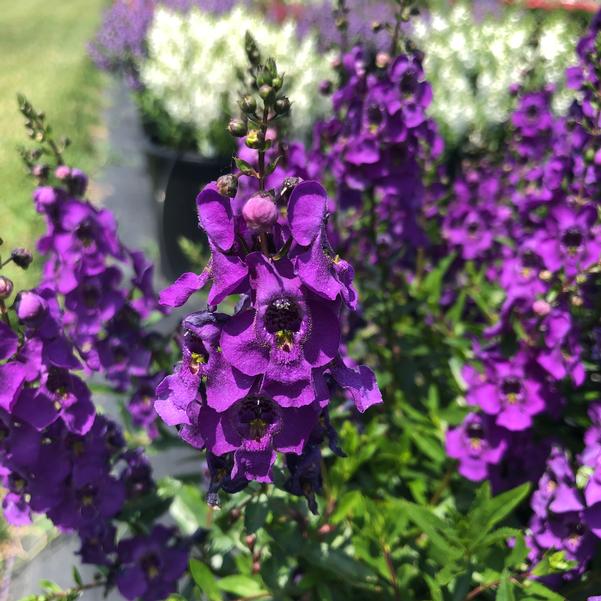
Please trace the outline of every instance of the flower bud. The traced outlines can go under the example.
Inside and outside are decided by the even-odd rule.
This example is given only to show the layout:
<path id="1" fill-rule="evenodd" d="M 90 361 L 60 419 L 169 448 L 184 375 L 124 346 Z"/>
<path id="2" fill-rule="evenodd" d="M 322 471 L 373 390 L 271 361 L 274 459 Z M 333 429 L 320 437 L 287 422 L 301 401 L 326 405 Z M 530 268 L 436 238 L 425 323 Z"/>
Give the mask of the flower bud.
<path id="1" fill-rule="evenodd" d="M 23 269 L 27 269 L 31 263 L 33 259 L 31 252 L 24 248 L 16 248 L 11 251 L 11 259 L 15 264 Z"/>
<path id="2" fill-rule="evenodd" d="M 379 52 L 376 56 L 375 62 L 377 67 L 381 69 L 386 67 L 390 63 L 391 59 L 390 55 L 388 53 L 384 52 Z"/>
<path id="3" fill-rule="evenodd" d="M 277 99 L 275 103 L 275 110 L 278 115 L 286 115 L 290 110 L 291 103 L 287 97 L 282 97 Z"/>
<path id="4" fill-rule="evenodd" d="M 65 165 L 61 165 L 56 168 L 55 173 L 55 177 L 60 180 L 65 180 L 70 177 L 71 173 L 71 169 L 67 166 Z"/>
<path id="5" fill-rule="evenodd" d="M 249 94 L 244 96 L 240 102 L 240 106 L 243 112 L 250 114 L 254 113 L 257 107 L 257 103 L 255 97 Z"/>
<path id="6" fill-rule="evenodd" d="M 264 134 L 258 130 L 251 130 L 248 134 L 246 138 L 246 146 L 253 149 L 259 149 L 263 147 L 265 140 Z"/>
<path id="7" fill-rule="evenodd" d="M 280 76 L 276 76 L 278 77 L 273 78 L 272 83 L 273 88 L 277 91 L 280 90 L 283 84 L 283 81 L 281 77 Z"/>
<path id="8" fill-rule="evenodd" d="M 50 186 L 42 186 L 37 188 L 34 192 L 34 200 L 37 212 L 43 212 L 51 205 L 55 204 L 59 197 L 59 194 L 56 189 Z"/>
<path id="9" fill-rule="evenodd" d="M 37 164 L 32 167 L 32 175 L 37 178 L 39 179 L 43 179 L 47 178 L 49 170 L 47 165 Z"/>
<path id="10" fill-rule="evenodd" d="M 259 73 L 257 75 L 256 81 L 258 86 L 261 87 L 264 85 L 270 85 L 272 82 L 272 77 L 268 70 L 266 69 L 261 69 Z"/>
<path id="11" fill-rule="evenodd" d="M 217 188 L 220 194 L 227 197 L 234 198 L 236 195 L 238 187 L 238 178 L 232 174 L 228 174 L 218 178 L 217 183 Z"/>
<path id="12" fill-rule="evenodd" d="M 77 196 L 83 196 L 87 188 L 88 180 L 87 175 L 79 169 L 75 168 L 71 170 L 69 186 L 71 193 Z"/>
<path id="13" fill-rule="evenodd" d="M 228 125 L 228 132 L 235 137 L 242 137 L 246 135 L 248 130 L 247 125 L 243 120 L 239 119 L 232 119 Z"/>
<path id="14" fill-rule="evenodd" d="M 248 227 L 255 232 L 268 231 L 278 219 L 278 210 L 272 198 L 267 194 L 259 194 L 250 198 L 245 204 L 242 210 L 242 214 Z"/>
<path id="15" fill-rule="evenodd" d="M 13 282 L 8 278 L 4 276 L 0 276 L 0 300 L 3 300 L 7 298 L 12 294 L 13 288 Z"/>
<path id="16" fill-rule="evenodd" d="M 275 92 L 272 86 L 267 84 L 263 84 L 259 89 L 259 96 L 263 99 L 265 103 L 270 104 L 274 101 L 275 97 Z"/>
<path id="17" fill-rule="evenodd" d="M 40 295 L 32 291 L 23 291 L 18 294 L 15 303 L 16 310 L 19 320 L 26 323 L 35 321 L 43 315 L 47 307 L 46 302 Z"/>
<path id="18" fill-rule="evenodd" d="M 548 314 L 551 310 L 551 306 L 546 300 L 538 299 L 533 303 L 532 308 L 535 313 L 540 316 L 544 316 Z"/>
<path id="19" fill-rule="evenodd" d="M 331 81 L 329 80 L 323 80 L 319 85 L 319 92 L 323 95 L 327 95 L 331 94 L 333 86 Z"/>

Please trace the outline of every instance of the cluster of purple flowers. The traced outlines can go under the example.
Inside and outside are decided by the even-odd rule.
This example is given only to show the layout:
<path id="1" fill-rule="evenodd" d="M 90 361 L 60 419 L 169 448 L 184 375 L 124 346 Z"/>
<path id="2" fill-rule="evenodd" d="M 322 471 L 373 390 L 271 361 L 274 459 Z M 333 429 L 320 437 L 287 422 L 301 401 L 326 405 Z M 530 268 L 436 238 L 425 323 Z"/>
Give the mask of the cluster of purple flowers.
<path id="1" fill-rule="evenodd" d="M 172 547 L 156 548 L 159 535 L 162 543 L 173 537 L 173 532 L 156 527 L 156 532 L 147 537 L 131 539 L 123 538 L 117 546 L 115 521 L 128 502 L 135 502 L 152 492 L 155 487 L 149 463 L 141 451 L 128 451 L 119 426 L 108 418 L 96 414 L 89 387 L 74 371 L 83 368 L 74 347 L 64 333 L 62 312 L 52 288 L 42 286 L 37 289 L 22 291 L 16 296 L 13 307 L 17 328 L 11 325 L 12 311 L 4 311 L 5 321 L 0 321 L 0 483 L 6 492 L 2 504 L 5 518 L 14 526 L 29 523 L 32 512 L 45 514 L 59 530 L 76 532 L 81 540 L 79 553 L 82 562 L 107 567 L 107 586 L 115 580 L 123 594 L 129 599 L 141 597 L 148 601 L 156 601 L 174 590 L 178 579 L 186 569 L 187 555 L 185 547 L 176 540 Z M 156 564 L 161 570 L 149 569 Z"/>
<path id="2" fill-rule="evenodd" d="M 49 185 L 47 173 L 42 168 L 33 171 L 45 183 L 35 190 L 34 199 L 37 211 L 46 217 L 46 231 L 38 243 L 38 250 L 46 256 L 41 286 L 54 290 L 63 302 L 62 326 L 84 359 L 87 370 L 102 372 L 118 391 L 129 391 L 131 396 L 128 407 L 135 425 L 145 428 L 151 437 L 157 436 L 156 417 L 152 408 L 154 383 L 158 376 L 154 367 L 163 344 L 155 333 L 147 332 L 142 321 L 159 307 L 152 282 L 154 268 L 141 252 L 128 250 L 119 240 L 115 218 L 109 210 L 96 208 L 84 198 L 88 179 L 80 170 L 61 165 L 55 171 L 56 185 Z"/>
<path id="3" fill-rule="evenodd" d="M 567 79 L 580 93 L 565 116 L 555 116 L 551 110 L 552 88 L 528 91 L 516 86 L 517 105 L 511 119 L 513 130 L 510 148 L 497 164 L 468 168 L 459 180 L 442 228 L 448 245 L 465 260 L 478 261 L 491 281 L 500 284 L 504 298 L 496 323 L 484 331 L 485 346 L 474 343 L 475 364 L 464 367 L 467 404 L 479 411 L 468 415 L 463 424 L 447 434 L 447 454 L 459 460 L 459 472 L 473 481 L 489 478 L 498 490 L 525 480 L 541 481 L 532 501 L 531 544 L 533 561 L 548 549 L 563 550 L 567 558 L 579 562 L 574 575 L 583 571 L 601 535 L 601 511 L 596 494 L 597 465 L 601 457 L 594 439 L 598 430 L 598 407 L 590 410 L 593 425 L 585 437 L 586 447 L 580 460 L 588 480 L 578 484 L 560 437 L 541 434 L 540 421 L 556 422 L 564 415 L 568 398 L 595 385 L 585 366 L 598 364 L 598 341 L 587 331 L 598 319 L 598 267 L 601 256 L 601 225 L 597 217 L 600 179 L 599 133 L 601 104 L 598 88 L 599 51 L 597 37 L 601 23 L 599 14 L 578 47 L 579 65 L 569 70 Z M 527 460 L 517 471 L 518 478 L 503 478 L 515 464 L 516 448 Z"/>
<path id="4" fill-rule="evenodd" d="M 197 197 L 199 222 L 209 238 L 212 258 L 201 274 L 187 273 L 161 293 L 160 302 L 170 307 L 183 305 L 192 294 L 210 282 L 207 310 L 190 313 L 183 321 L 183 357 L 175 369 L 157 388 L 156 410 L 167 424 L 179 426 L 180 436 L 196 448 L 207 448 L 211 475 L 210 500 L 216 503 L 219 487 L 229 492 L 240 490 L 250 480 L 270 482 L 277 451 L 285 454 L 291 474 L 287 485 L 291 492 L 305 495 L 315 510 L 314 493 L 320 490 L 320 442 L 327 437 L 333 450 L 340 452 L 328 416 L 328 405 L 337 384 L 350 393 L 361 412 L 382 400 L 372 371 L 363 365 L 356 369 L 347 367 L 340 356 L 340 312 L 343 304 L 355 311 L 357 302 L 352 267 L 332 251 L 325 231 L 328 202 L 326 191 L 316 182 L 288 178 L 277 191 L 251 193 L 250 197 L 225 196 L 223 187 L 212 182 Z M 217 306 L 232 294 L 241 296 L 233 315 L 217 312 Z"/>
<path id="5" fill-rule="evenodd" d="M 356 47 L 340 60 L 340 73 L 343 83 L 333 94 L 334 117 L 316 124 L 311 161 L 333 176 L 336 183 L 336 205 L 344 212 L 338 223 L 340 229 L 349 233 L 347 243 L 356 255 L 362 257 L 365 265 L 381 262 L 393 268 L 410 259 L 415 248 L 425 243 L 424 234 L 419 222 L 425 195 L 425 166 L 441 155 L 444 145 L 434 122 L 426 113 L 432 98 L 432 90 L 424 75 L 421 55 L 416 49 L 393 58 L 382 52 L 373 57 L 361 47 Z"/>

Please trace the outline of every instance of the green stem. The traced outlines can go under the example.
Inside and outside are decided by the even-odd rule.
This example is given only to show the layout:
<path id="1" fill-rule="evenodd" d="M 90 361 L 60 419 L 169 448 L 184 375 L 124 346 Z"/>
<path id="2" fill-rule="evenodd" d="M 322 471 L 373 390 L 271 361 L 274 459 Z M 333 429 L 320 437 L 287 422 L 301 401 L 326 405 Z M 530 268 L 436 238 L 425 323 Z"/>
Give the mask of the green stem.
<path id="1" fill-rule="evenodd" d="M 258 161 L 259 183 L 259 190 L 264 192 L 265 186 L 265 148 L 263 145 L 258 152 Z M 266 136 L 268 124 L 268 115 L 269 111 L 268 106 L 264 106 L 262 118 L 260 128 L 262 135 L 263 143 L 265 143 Z"/>

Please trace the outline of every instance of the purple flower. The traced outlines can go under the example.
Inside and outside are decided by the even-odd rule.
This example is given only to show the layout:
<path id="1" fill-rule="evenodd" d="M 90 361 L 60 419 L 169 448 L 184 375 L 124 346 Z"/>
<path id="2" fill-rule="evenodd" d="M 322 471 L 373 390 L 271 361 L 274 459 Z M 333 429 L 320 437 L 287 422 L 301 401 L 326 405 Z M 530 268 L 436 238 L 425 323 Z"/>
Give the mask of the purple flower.
<path id="1" fill-rule="evenodd" d="M 507 448 L 507 441 L 501 429 L 495 426 L 494 422 L 487 415 L 469 414 L 459 427 L 449 430 L 446 437 L 446 451 L 449 456 L 459 461 L 459 473 L 470 480 L 479 481 L 487 478 L 488 466 L 498 464 Z"/>
<path id="2" fill-rule="evenodd" d="M 144 601 L 158 601 L 166 598 L 177 589 L 177 581 L 182 576 L 186 569 L 188 561 L 188 551 L 176 541 L 170 544 L 173 534 L 173 530 L 162 526 L 155 526 L 149 535 L 124 539 L 119 542 L 117 551 L 120 568 L 117 578 L 117 586 L 120 592 L 128 600 L 140 599 Z"/>
<path id="3" fill-rule="evenodd" d="M 571 279 L 598 261 L 601 256 L 601 230 L 596 223 L 596 210 L 591 206 L 584 207 L 578 211 L 564 206 L 554 208 L 551 212 L 545 237 L 539 241 L 539 251 L 548 270 L 555 272 L 563 269 L 566 275 Z"/>
<path id="4" fill-rule="evenodd" d="M 58 419 L 61 418 L 69 430 L 77 434 L 84 435 L 91 429 L 95 418 L 95 410 L 89 390 L 82 380 L 63 369 L 51 368 L 43 375 L 39 389 L 29 388 L 24 389 L 19 396 L 13 408 L 14 415 L 39 430 L 44 429 Z"/>
<path id="5" fill-rule="evenodd" d="M 205 312 L 191 313 L 185 318 L 182 325 L 184 330 L 182 361 L 172 374 L 164 378 L 157 388 L 157 400 L 155 404 L 156 411 L 167 424 L 172 425 L 188 423 L 187 406 L 197 399 L 200 384 L 204 381 L 208 405 L 219 411 L 224 411 L 248 393 L 255 379 L 253 375 L 244 374 L 240 369 L 231 364 L 220 347 L 222 331 L 227 323 L 227 316 L 217 313 Z"/>
<path id="6" fill-rule="evenodd" d="M 197 448 L 205 448 L 215 455 L 220 456 L 230 453 L 234 453 L 234 461 L 230 477 L 233 482 L 242 477 L 263 482 L 272 482 L 271 469 L 276 457 L 276 452 L 300 454 L 319 417 L 319 408 L 315 404 L 296 408 L 285 408 L 278 405 L 273 399 L 261 394 L 252 394 L 238 402 L 222 413 L 218 413 L 204 403 L 193 403 L 189 405 L 188 412 L 190 425 L 183 428 L 182 434 L 185 440 Z"/>
<path id="7" fill-rule="evenodd" d="M 533 369 L 534 365 L 531 359 L 525 351 L 521 351 L 509 360 L 488 352 L 484 357 L 484 370 L 481 374 L 469 365 L 464 368 L 463 375 L 468 385 L 468 391 L 466 397 L 468 404 L 479 406 L 485 413 L 496 416 L 496 424 L 512 431 L 524 430 L 532 425 L 532 417 L 544 411 L 551 399 L 551 394 L 541 377 Z"/>
<path id="8" fill-rule="evenodd" d="M 313 385 L 316 369 L 324 366 L 337 356 L 340 337 L 340 330 L 336 308 L 329 305 L 302 288 L 300 280 L 294 275 L 291 264 L 286 261 L 271 262 L 258 252 L 246 257 L 251 270 L 251 285 L 256 296 L 255 308 L 246 309 L 233 316 L 224 326 L 221 341 L 224 356 L 230 363 L 249 376 L 265 375 L 263 387 L 281 406 L 301 406 L 319 399 Z"/>

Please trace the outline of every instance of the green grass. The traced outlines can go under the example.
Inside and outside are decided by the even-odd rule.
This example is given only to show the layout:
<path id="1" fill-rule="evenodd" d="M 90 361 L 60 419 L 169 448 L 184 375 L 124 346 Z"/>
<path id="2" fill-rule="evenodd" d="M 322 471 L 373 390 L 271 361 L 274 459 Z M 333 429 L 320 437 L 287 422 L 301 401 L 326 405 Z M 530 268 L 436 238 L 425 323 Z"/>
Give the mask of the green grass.
<path id="1" fill-rule="evenodd" d="M 104 78 L 88 59 L 86 46 L 99 23 L 102 9 L 106 4 L 106 0 L 20 0 L 16 2 L 3 2 L 0 20 L 0 159 L 0 238 L 4 239 L 3 251 L 16 246 L 25 246 L 33 250 L 33 245 L 43 226 L 41 217 L 35 213 L 31 199 L 32 181 L 26 176 L 16 149 L 18 145 L 27 143 L 22 119 L 17 109 L 16 94 L 20 92 L 26 95 L 36 108 L 45 112 L 56 133 L 70 137 L 73 143 L 67 154 L 67 161 L 92 172 L 98 161 L 92 137 L 93 126 L 98 123 L 103 100 L 102 93 Z M 40 261 L 38 257 L 29 272 L 19 273 L 15 268 L 5 273 L 13 278 L 17 287 L 35 285 L 35 276 L 39 271 Z"/>

